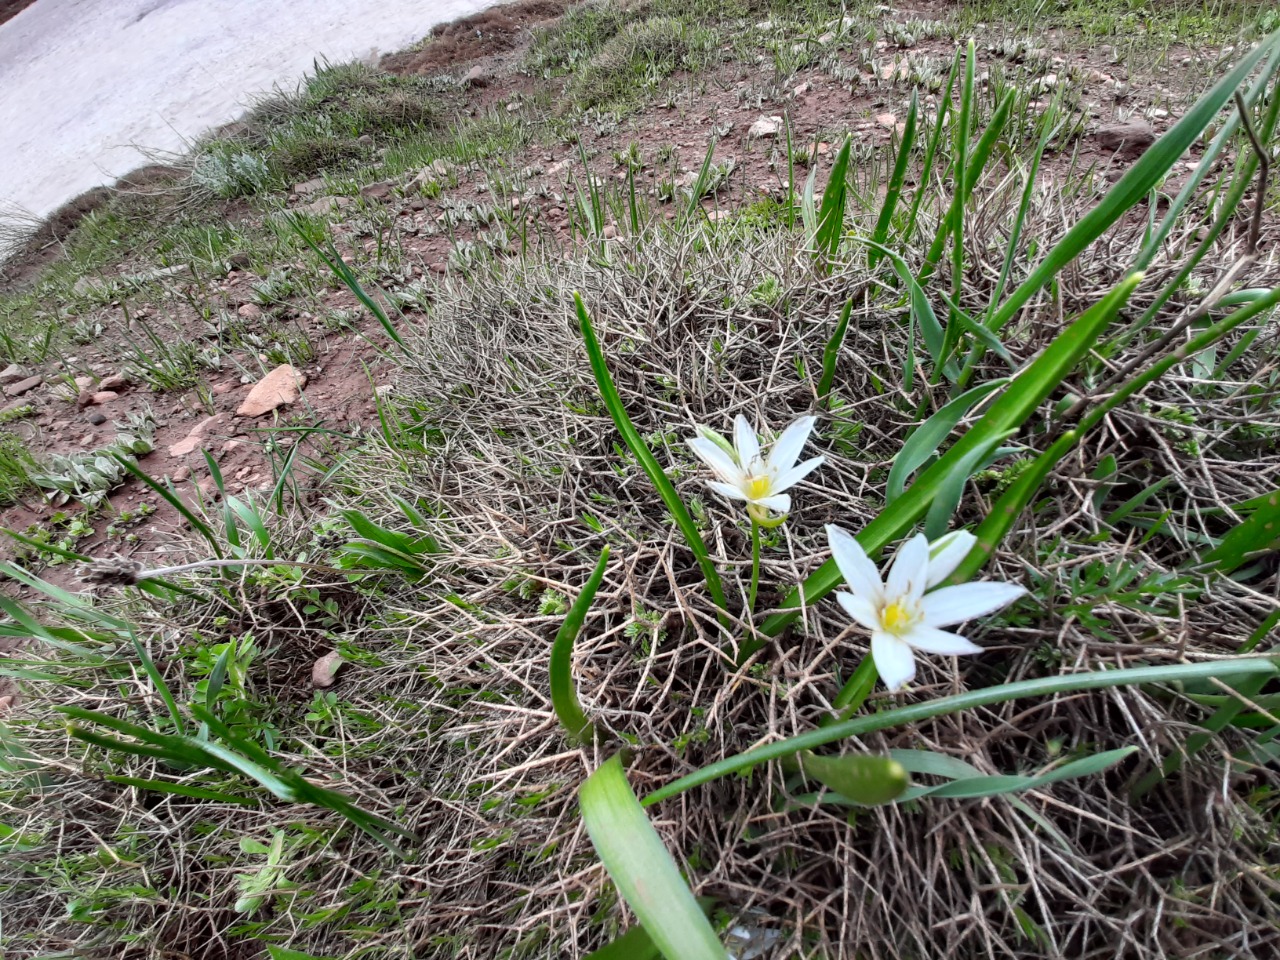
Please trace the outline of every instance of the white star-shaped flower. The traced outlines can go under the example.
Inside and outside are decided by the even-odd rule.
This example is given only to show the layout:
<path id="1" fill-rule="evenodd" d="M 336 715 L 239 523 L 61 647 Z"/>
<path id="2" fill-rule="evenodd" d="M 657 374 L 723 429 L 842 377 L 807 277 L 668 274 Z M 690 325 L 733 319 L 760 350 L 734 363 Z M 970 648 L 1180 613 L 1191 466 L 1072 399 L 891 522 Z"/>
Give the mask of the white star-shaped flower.
<path id="1" fill-rule="evenodd" d="M 700 436 L 688 440 L 691 448 L 716 475 L 717 480 L 708 482 L 712 489 L 727 498 L 746 502 L 749 514 L 757 521 L 769 521 L 769 510 L 784 517 L 790 511 L 791 497 L 784 492 L 825 462 L 821 456 L 796 464 L 816 421 L 814 416 L 801 417 L 787 427 L 773 444 L 767 457 L 763 457 L 756 431 L 744 416 L 738 414 L 734 427 L 734 441 L 732 445 L 721 435 L 705 427 L 699 427 Z"/>
<path id="2" fill-rule="evenodd" d="M 971 549 L 976 539 L 966 531 L 956 531 L 930 545 L 923 533 L 910 539 L 898 551 L 885 581 L 854 536 L 831 524 L 826 528 L 833 557 L 851 592 L 838 592 L 836 598 L 847 613 L 871 633 L 871 651 L 877 670 L 890 691 L 898 691 L 913 680 L 916 671 L 915 651 L 945 655 L 979 654 L 983 649 L 963 636 L 940 629 L 998 611 L 1028 592 L 1020 585 L 995 581 L 984 581 L 932 589 L 952 574 Z"/>

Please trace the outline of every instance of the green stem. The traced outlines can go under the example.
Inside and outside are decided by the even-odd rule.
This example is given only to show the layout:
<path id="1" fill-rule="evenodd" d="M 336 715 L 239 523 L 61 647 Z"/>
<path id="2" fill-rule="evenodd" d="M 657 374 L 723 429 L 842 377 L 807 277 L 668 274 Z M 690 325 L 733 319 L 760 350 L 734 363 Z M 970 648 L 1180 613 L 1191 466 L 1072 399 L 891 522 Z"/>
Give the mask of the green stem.
<path id="1" fill-rule="evenodd" d="M 750 620 L 753 616 L 756 604 L 759 580 L 761 547 L 760 524 L 752 517 L 751 522 L 752 566 L 747 605 L 747 619 Z"/>

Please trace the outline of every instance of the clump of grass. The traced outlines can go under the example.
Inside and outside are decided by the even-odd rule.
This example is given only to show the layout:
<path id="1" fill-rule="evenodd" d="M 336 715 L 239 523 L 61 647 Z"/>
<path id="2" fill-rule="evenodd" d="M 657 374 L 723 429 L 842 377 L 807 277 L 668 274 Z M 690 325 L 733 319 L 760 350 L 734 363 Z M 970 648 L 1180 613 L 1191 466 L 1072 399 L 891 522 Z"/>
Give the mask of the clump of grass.
<path id="1" fill-rule="evenodd" d="M 645 94 L 654 92 L 657 82 L 678 70 L 692 66 L 696 57 L 704 53 L 713 34 L 706 28 L 691 26 L 676 18 L 663 16 L 628 24 L 601 46 L 591 59 L 575 72 L 566 89 L 566 95 L 581 108 L 633 103 Z"/>
<path id="2" fill-rule="evenodd" d="M 35 460 L 21 438 L 6 430 L 0 430 L 0 504 L 6 505 L 21 501 L 24 496 L 36 488 L 31 475 L 36 468 Z"/>

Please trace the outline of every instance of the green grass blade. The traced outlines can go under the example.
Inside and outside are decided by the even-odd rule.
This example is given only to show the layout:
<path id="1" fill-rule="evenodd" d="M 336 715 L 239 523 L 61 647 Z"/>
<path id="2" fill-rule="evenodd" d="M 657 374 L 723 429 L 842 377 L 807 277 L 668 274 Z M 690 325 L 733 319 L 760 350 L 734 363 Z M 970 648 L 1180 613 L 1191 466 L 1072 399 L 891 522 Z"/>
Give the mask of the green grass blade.
<path id="1" fill-rule="evenodd" d="M 134 633 L 130 637 L 136 653 L 154 687 L 162 698 L 173 722 L 176 731 L 180 733 L 184 731 L 184 722 L 175 699 L 167 684 L 146 649 Z"/>
<path id="2" fill-rule="evenodd" d="M 907 242 L 911 241 L 918 218 L 919 211 L 927 191 L 926 187 L 931 181 L 933 174 L 933 168 L 939 145 L 946 126 L 945 120 L 951 105 L 951 95 L 960 66 L 962 53 L 957 48 L 945 86 L 940 95 L 938 111 L 922 162 L 921 171 L 918 178 L 919 185 L 915 191 L 912 204 L 902 236 Z"/>
<path id="3" fill-rule="evenodd" d="M 248 806 L 258 806 L 258 801 L 250 798 L 240 797 L 196 786 L 165 781 L 114 775 L 108 775 L 104 778 L 112 782 L 147 790 L 174 794 L 192 798 Z"/>
<path id="4" fill-rule="evenodd" d="M 850 319 L 853 302 L 851 297 L 846 303 L 831 336 L 828 340 L 823 353 L 823 370 L 817 389 L 817 394 L 819 401 L 825 400 L 830 392 L 833 382 L 837 362 Z"/>
<path id="5" fill-rule="evenodd" d="M 868 267 L 873 269 L 880 259 L 881 254 L 877 247 L 886 243 L 890 226 L 900 200 L 912 150 L 915 142 L 918 118 L 918 92 L 913 88 L 912 95 L 894 168 L 890 178 L 883 204 L 871 237 L 872 243 L 876 245 L 868 249 Z"/>
<path id="6" fill-rule="evenodd" d="M 818 215 L 815 241 L 817 256 L 828 272 L 838 252 L 844 230 L 844 223 L 847 200 L 847 178 L 852 139 L 847 136 L 834 161 Z"/>
<path id="7" fill-rule="evenodd" d="M 1141 281 L 1141 274 L 1132 274 L 1061 333 L 1040 355 L 1009 384 L 984 415 L 965 435 L 919 476 L 915 482 L 856 536 L 860 544 L 871 556 L 910 528 L 925 512 L 953 470 L 975 449 L 989 444 L 993 437 L 1018 429 L 1088 351 Z M 766 619 L 757 632 L 765 637 L 775 637 L 799 615 L 800 606 L 812 605 L 832 591 L 842 580 L 833 560 L 827 561 L 784 598 L 779 611 Z M 766 642 L 754 637 L 742 646 L 748 656 Z"/>
<path id="8" fill-rule="evenodd" d="M 1223 575 L 1232 573 L 1246 562 L 1280 547 L 1280 490 L 1274 490 L 1265 496 L 1264 502 L 1258 505 L 1237 525 L 1224 536 L 1218 546 L 1209 551 L 1201 558 L 1199 566 L 1208 565 Z"/>
<path id="9" fill-rule="evenodd" d="M 953 779 L 949 783 L 928 787 L 916 787 L 903 795 L 902 800 L 921 798 L 928 796 L 953 799 L 976 799 L 1018 793 L 1040 788 L 1060 781 L 1096 775 L 1129 757 L 1137 751 L 1137 747 L 1125 747 L 1069 762 L 1039 776 L 1011 775 L 979 775 Z"/>
<path id="10" fill-rule="evenodd" d="M 712 160 L 716 143 L 714 137 L 710 142 L 703 163 L 692 187 L 688 203 L 684 211 L 684 220 L 688 219 L 701 209 L 700 202 L 709 182 Z"/>
<path id="11" fill-rule="evenodd" d="M 127 458 L 113 453 L 114 458 L 129 472 L 141 481 L 177 511 L 210 545 L 213 552 L 217 558 L 222 559 L 223 554 L 217 539 L 210 528 L 188 508 L 186 504 L 169 489 L 152 478 Z"/>
<path id="12" fill-rule="evenodd" d="M 1243 699 L 1256 700 L 1257 695 L 1270 679 L 1264 675 L 1244 677 L 1234 685 L 1239 696 L 1232 696 L 1216 710 L 1203 724 L 1205 732 L 1192 734 L 1187 740 L 1181 751 L 1168 756 L 1159 767 L 1150 771 L 1133 785 L 1130 794 L 1132 799 L 1139 799 L 1151 791 L 1163 780 L 1177 772 L 1184 764 L 1212 741 L 1214 735 L 1225 729 L 1242 712 L 1248 708 Z"/>
<path id="13" fill-rule="evenodd" d="M 653 484 L 696 558 L 713 601 L 718 608 L 721 624 L 727 628 L 727 606 L 721 580 L 704 542 L 693 520 L 674 487 L 631 422 L 611 377 L 603 353 L 580 295 L 575 293 L 574 298 L 581 331 L 594 375 L 607 409 L 627 445 Z"/>
<path id="14" fill-rule="evenodd" d="M 408 356 L 410 352 L 382 306 L 366 292 L 353 271 L 346 263 L 337 249 L 326 236 L 323 249 L 317 242 L 305 222 L 294 213 L 286 217 L 290 227 L 312 251 L 316 253 L 331 271 L 378 321 L 387 335 Z"/>
<path id="15" fill-rule="evenodd" d="M 622 896 L 667 960 L 727 960 L 726 952 L 628 784 L 620 756 L 614 755 L 584 782 L 579 791 L 580 806 L 587 831 L 598 854 Z"/>
<path id="16" fill-rule="evenodd" d="M 557 716 L 570 737 L 588 744 L 593 736 L 593 729 L 578 699 L 572 673 L 572 651 L 577 636 L 603 579 L 610 551 L 606 546 L 585 586 L 569 611 L 553 642 L 549 667 L 552 705 Z"/>
<path id="17" fill-rule="evenodd" d="M 1012 682 L 850 719 L 769 744 L 708 765 L 649 794 L 642 801 L 642 806 L 648 806 L 724 776 L 741 772 L 763 762 L 792 756 L 802 750 L 812 749 L 848 738 L 968 710 L 1019 699 L 1143 684 L 1173 683 L 1212 678 L 1225 679 L 1253 675 L 1280 676 L 1280 666 L 1270 658 L 1236 658 L 1203 663 L 1102 670 Z"/>
<path id="18" fill-rule="evenodd" d="M 1191 147 L 1256 66 L 1280 41 L 1280 30 L 1270 36 L 1247 54 L 1240 63 L 1203 96 L 1189 112 L 1143 153 L 1107 194 L 1050 249 L 1029 276 L 992 315 L 988 327 L 995 332 L 1001 330 L 1041 288 L 1077 257 L 1123 215 L 1142 200 L 1168 173 L 1186 150 Z M 959 383 L 965 384 L 981 356 L 982 348 L 975 345 L 966 361 Z"/>

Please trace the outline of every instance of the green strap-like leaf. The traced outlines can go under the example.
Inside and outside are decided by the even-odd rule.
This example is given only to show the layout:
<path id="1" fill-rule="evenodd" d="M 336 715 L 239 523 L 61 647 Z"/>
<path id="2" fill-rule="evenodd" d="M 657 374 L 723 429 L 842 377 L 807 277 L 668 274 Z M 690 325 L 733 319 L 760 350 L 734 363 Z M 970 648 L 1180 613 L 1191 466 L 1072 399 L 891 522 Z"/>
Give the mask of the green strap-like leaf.
<path id="1" fill-rule="evenodd" d="M 1089 350 L 1141 281 L 1141 274 L 1132 274 L 1055 338 L 1042 354 L 1015 378 L 981 418 L 947 452 L 926 469 L 908 489 L 856 535 L 861 546 L 870 556 L 904 534 L 926 511 L 957 465 L 964 463 L 973 450 L 987 446 L 993 438 L 1019 428 Z M 767 641 L 761 638 L 776 636 L 798 616 L 801 606 L 814 604 L 838 586 L 842 579 L 834 560 L 828 560 L 782 600 L 781 609 L 763 622 L 756 636 L 742 644 L 743 656 L 749 656 Z"/>
<path id="2" fill-rule="evenodd" d="M 590 361 L 603 401 L 624 440 L 658 492 L 696 558 L 713 601 L 718 608 L 721 624 L 727 628 L 727 605 L 720 576 L 693 519 L 667 476 L 630 420 L 609 372 L 605 358 L 580 295 L 575 292 L 574 298 L 581 331 Z"/>
<path id="3" fill-rule="evenodd" d="M 557 716 L 570 737 L 588 743 L 592 738 L 592 727 L 578 699 L 572 673 L 572 652 L 575 641 L 603 578 L 610 551 L 606 546 L 582 591 L 570 609 L 552 644 L 549 669 L 552 705 Z"/>
<path id="4" fill-rule="evenodd" d="M 1205 663 L 1103 670 L 1013 682 L 850 719 L 765 745 L 708 765 L 647 795 L 641 805 L 648 806 L 718 778 L 743 771 L 764 762 L 790 756 L 847 738 L 1016 699 L 1152 683 L 1168 683 L 1213 677 L 1223 679 L 1255 675 L 1280 676 L 1280 666 L 1270 658 L 1236 658 Z"/>
<path id="5" fill-rule="evenodd" d="M 726 952 L 628 784 L 619 754 L 613 756 L 585 781 L 578 792 L 584 823 L 599 856 L 622 896 L 667 960 L 727 960 Z"/>

